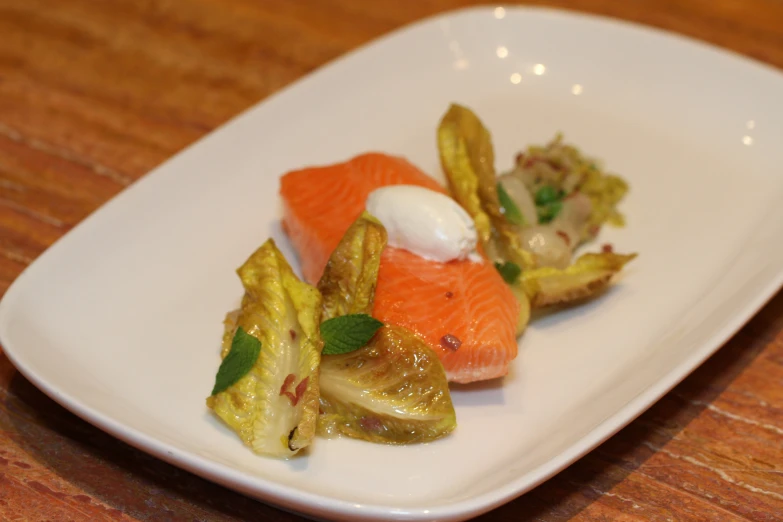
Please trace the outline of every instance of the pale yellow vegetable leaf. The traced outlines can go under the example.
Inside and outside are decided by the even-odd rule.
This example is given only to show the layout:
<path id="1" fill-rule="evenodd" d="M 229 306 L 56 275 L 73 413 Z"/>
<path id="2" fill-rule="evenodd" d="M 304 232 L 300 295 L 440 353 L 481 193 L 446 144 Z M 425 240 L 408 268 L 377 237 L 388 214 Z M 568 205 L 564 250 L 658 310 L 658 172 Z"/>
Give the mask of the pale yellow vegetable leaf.
<path id="1" fill-rule="evenodd" d="M 582 255 L 571 265 L 564 269 L 548 267 L 524 271 L 521 277 L 521 283 L 529 299 L 532 308 L 540 308 L 557 304 L 564 304 L 587 298 L 599 292 L 609 284 L 613 276 L 617 273 L 629 262 L 636 257 L 636 254 L 625 255 L 605 252 L 596 254 L 590 253 Z"/>
<path id="2" fill-rule="evenodd" d="M 451 399 L 445 371 L 437 355 L 417 336 L 404 328 L 388 325 L 379 330 L 366 347 L 347 354 L 324 356 L 321 367 L 321 393 L 320 402 L 323 413 L 319 418 L 318 434 L 328 437 L 342 435 L 374 442 L 394 444 L 406 444 L 432 441 L 448 434 L 456 427 L 456 415 Z"/>
<path id="3" fill-rule="evenodd" d="M 239 327 L 261 342 L 260 354 L 250 371 L 227 389 L 207 398 L 207 405 L 257 454 L 287 459 L 310 444 L 315 434 L 318 409 L 319 384 L 318 371 L 322 346 L 319 330 L 322 303 L 320 293 L 312 286 L 300 281 L 274 243 L 270 238 L 237 270 L 245 290 L 240 309 L 226 316 L 223 356 L 227 355 L 235 331 Z"/>
<path id="4" fill-rule="evenodd" d="M 365 211 L 349 228 L 330 257 L 323 274 L 317 286 L 323 297 L 323 321 L 339 316 L 353 314 L 371 314 L 381 255 L 387 243 L 387 233 L 382 224 L 374 217 Z"/>

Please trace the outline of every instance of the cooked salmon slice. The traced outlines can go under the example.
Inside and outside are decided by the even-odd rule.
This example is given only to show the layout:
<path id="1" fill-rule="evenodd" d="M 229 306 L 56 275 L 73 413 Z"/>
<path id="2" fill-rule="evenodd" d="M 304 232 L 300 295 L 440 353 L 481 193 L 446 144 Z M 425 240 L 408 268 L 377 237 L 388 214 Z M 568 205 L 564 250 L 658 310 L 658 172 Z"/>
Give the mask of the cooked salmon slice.
<path id="1" fill-rule="evenodd" d="M 402 326 L 416 333 L 439 355 L 450 381 L 464 383 L 500 377 L 507 374 L 509 363 L 517 356 L 516 327 L 519 305 L 509 288 L 490 262 L 455 261 L 444 263 L 428 260 L 405 250 L 387 247 L 382 255 L 376 290 L 373 316 L 386 323 Z M 284 206 L 283 227 L 296 249 L 305 279 L 312 284 L 317 283 L 332 252 L 348 228 L 364 210 L 367 196 L 377 188 L 394 184 L 417 185 L 445 193 L 443 187 L 405 159 L 379 153 L 366 153 L 340 164 L 307 168 L 287 173 L 282 177 L 280 191 Z"/>
<path id="2" fill-rule="evenodd" d="M 319 280 L 328 259 L 349 226 L 355 221 L 365 208 L 365 201 L 370 192 L 381 186 L 400 184 L 421 186 L 445 193 L 444 188 L 405 159 L 377 153 L 367 153 L 340 164 L 307 168 L 287 173 L 282 177 L 280 190 L 284 207 L 283 226 L 297 251 L 304 278 L 313 285 Z"/>

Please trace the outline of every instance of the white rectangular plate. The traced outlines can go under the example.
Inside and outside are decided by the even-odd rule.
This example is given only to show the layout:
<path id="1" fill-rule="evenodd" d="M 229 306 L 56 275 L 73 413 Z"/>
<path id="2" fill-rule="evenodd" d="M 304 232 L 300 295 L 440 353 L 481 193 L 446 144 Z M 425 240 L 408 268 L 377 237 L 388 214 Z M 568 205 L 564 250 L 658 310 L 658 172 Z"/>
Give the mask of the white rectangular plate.
<path id="1" fill-rule="evenodd" d="M 173 464 L 265 501 L 320 517 L 350 519 L 460 520 L 482 513 L 525 492 L 577 459 L 637 416 L 696 367 L 757 311 L 783 282 L 783 148 L 783 75 L 771 68 L 678 36 L 614 21 L 549 10 L 489 8 L 459 11 L 411 25 L 335 62 L 258 105 L 160 167 L 92 215 L 39 258 L 14 283 L 0 305 L 0 334 L 6 353 L 25 376 L 61 404 L 110 433 Z M 402 155 L 440 178 L 434 135 L 437 122 L 452 100 L 473 107 L 494 134 L 499 169 L 509 168 L 515 153 L 529 143 L 544 143 L 558 131 L 628 179 L 632 188 L 622 207 L 628 218 L 628 228 L 606 230 L 599 240 L 641 254 L 615 288 L 590 304 L 536 320 L 521 341 L 521 351 L 508 377 L 499 382 L 453 390 L 459 425 L 454 435 L 436 443 L 407 447 L 390 447 L 349 440 L 317 440 L 309 455 L 286 463 L 254 456 L 206 410 L 204 401 L 214 381 L 224 313 L 237 303 L 242 289 L 233 270 L 270 235 L 293 257 L 279 224 L 278 177 L 288 170 L 310 164 L 336 162 L 371 149 Z"/>

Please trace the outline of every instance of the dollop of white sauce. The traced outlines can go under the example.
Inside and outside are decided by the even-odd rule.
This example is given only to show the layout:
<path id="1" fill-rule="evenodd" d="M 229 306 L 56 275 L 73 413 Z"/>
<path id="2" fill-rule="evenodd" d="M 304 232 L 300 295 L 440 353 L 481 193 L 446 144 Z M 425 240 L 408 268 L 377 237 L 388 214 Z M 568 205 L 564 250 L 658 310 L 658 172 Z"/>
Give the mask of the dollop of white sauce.
<path id="1" fill-rule="evenodd" d="M 366 202 L 366 210 L 383 224 L 388 234 L 388 246 L 405 249 L 427 259 L 443 262 L 468 259 L 480 263 L 482 257 L 476 252 L 477 236 L 474 221 L 458 203 L 444 194 L 418 186 L 404 185 L 393 185 L 377 189 L 370 193 Z"/>

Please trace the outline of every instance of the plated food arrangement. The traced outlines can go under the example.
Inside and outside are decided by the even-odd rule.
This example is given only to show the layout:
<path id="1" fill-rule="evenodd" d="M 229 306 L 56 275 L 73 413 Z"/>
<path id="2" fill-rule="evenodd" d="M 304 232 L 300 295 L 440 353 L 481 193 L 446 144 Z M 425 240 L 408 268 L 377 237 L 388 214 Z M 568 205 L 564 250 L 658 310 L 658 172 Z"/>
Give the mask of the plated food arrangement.
<path id="1" fill-rule="evenodd" d="M 281 176 L 280 193 L 284 206 L 283 227 L 297 254 L 304 280 L 300 280 L 271 238 L 255 251 L 237 271 L 245 290 L 240 308 L 226 315 L 221 362 L 207 405 L 257 454 L 289 459 L 310 445 L 316 436 L 345 436 L 373 442 L 403 444 L 432 441 L 447 435 L 458 426 L 450 396 L 449 383 L 467 383 L 503 377 L 517 354 L 518 340 L 529 322 L 531 309 L 578 303 L 600 292 L 635 254 L 616 254 L 610 245 L 573 259 L 576 249 L 595 239 L 603 224 L 623 225 L 623 218 L 617 207 L 629 188 L 621 178 L 604 172 L 599 164 L 557 137 L 545 146 L 531 146 L 517 155 L 513 170 L 497 174 L 490 133 L 470 109 L 452 104 L 439 123 L 436 142 L 448 186 L 443 186 L 405 159 L 376 152 L 362 154 L 338 164 L 300 169 Z"/>

